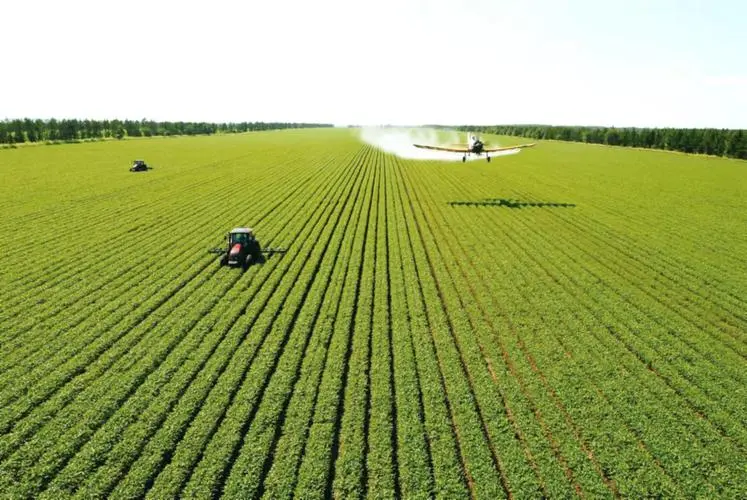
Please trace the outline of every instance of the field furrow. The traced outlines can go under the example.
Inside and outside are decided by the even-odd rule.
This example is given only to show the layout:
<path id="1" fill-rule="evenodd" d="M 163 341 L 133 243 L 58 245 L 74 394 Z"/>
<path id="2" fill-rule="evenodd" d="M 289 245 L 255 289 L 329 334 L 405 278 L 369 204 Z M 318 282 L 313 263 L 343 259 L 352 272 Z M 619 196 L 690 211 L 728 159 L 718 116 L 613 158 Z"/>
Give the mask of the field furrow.
<path id="1" fill-rule="evenodd" d="M 744 161 L 548 141 L 516 154 L 463 162 L 402 159 L 363 141 L 358 129 L 308 129 L 98 142 L 0 150 L 0 247 L 0 498 L 445 498 L 744 498 L 747 457 L 747 241 L 743 230 L 747 209 Z M 226 245 L 229 230 L 251 226 L 262 247 L 285 247 L 243 268 L 223 266 L 208 249 Z M 144 158 L 157 168 L 137 175 L 126 171 L 132 158 Z M 509 144 L 521 139 L 489 137 L 490 144 Z M 433 140 L 451 141 L 449 132 L 434 130 Z"/>

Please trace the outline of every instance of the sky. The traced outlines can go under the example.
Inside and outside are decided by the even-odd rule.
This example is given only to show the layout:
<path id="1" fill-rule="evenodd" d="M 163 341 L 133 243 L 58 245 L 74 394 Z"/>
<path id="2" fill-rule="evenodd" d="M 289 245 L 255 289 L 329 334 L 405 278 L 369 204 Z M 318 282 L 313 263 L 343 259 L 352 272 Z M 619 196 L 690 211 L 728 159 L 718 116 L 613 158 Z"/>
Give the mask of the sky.
<path id="1" fill-rule="evenodd" d="M 530 124 L 622 126 L 747 128 L 747 2 L 740 0 L 485 0 L 456 1 L 426 0 L 142 1 L 25 0 L 4 2 L 0 14 L 0 118 L 37 118 L 146 119 L 164 121 L 285 121 L 369 125 L 476 124 Z"/>

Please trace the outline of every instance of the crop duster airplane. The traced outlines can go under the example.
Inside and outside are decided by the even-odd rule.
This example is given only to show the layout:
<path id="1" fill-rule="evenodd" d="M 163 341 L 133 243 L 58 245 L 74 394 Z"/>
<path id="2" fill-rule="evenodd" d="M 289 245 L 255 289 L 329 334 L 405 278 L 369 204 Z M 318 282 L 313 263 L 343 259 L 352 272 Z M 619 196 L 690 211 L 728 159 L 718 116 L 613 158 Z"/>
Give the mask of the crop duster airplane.
<path id="1" fill-rule="evenodd" d="M 487 162 L 491 160 L 489 153 L 526 148 L 535 146 L 535 143 L 517 145 L 504 147 L 486 148 L 485 145 L 476 135 L 468 134 L 468 143 L 465 145 L 455 145 L 451 147 L 413 144 L 416 147 L 426 149 L 459 153 L 463 153 L 462 161 L 465 162 L 468 155 L 473 154 L 479 156 L 485 152 Z"/>

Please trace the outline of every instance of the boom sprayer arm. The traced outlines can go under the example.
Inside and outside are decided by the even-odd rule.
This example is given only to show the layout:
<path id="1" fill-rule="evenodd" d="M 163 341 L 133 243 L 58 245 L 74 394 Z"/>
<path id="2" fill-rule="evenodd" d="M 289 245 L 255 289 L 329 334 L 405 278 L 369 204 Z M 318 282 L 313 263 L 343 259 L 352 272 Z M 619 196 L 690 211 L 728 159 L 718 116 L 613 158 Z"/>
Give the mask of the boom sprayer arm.
<path id="1" fill-rule="evenodd" d="M 270 247 L 261 250 L 262 253 L 269 254 L 283 254 L 287 252 L 287 249 L 283 248 L 274 248 Z M 222 254 L 226 253 L 226 250 L 222 248 L 212 248 L 206 251 L 212 254 Z"/>
<path id="2" fill-rule="evenodd" d="M 283 254 L 287 252 L 287 249 L 283 248 L 279 248 L 267 247 L 269 248 L 261 249 L 262 253 L 269 254 Z"/>
<path id="3" fill-rule="evenodd" d="M 285 254 L 288 250 L 285 248 L 279 248 L 270 247 L 259 250 L 264 254 L 270 255 L 271 254 Z M 220 255 L 224 254 L 228 251 L 223 248 L 219 248 L 215 248 L 207 249 L 207 253 Z"/>
<path id="4" fill-rule="evenodd" d="M 238 227 L 227 233 L 227 245 L 223 248 L 214 248 L 207 250 L 208 253 L 220 255 L 220 266 L 241 266 L 245 271 L 251 265 L 255 263 L 264 263 L 268 256 L 274 254 L 283 254 L 288 251 L 284 248 L 268 247 L 263 249 L 259 241 L 255 238 L 253 230 L 247 227 Z"/>

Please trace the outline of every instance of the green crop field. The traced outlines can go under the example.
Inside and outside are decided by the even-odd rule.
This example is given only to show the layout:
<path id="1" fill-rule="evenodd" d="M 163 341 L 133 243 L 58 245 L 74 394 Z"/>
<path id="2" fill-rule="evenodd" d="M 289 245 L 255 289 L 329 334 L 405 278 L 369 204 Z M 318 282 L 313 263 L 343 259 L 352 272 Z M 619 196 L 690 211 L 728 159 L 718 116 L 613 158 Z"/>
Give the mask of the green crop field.
<path id="1" fill-rule="evenodd" d="M 546 141 L 517 155 L 465 163 L 403 160 L 361 143 L 350 129 L 320 129 L 181 138 L 155 138 L 0 150 L 0 498 L 60 498 L 363 497 L 522 498 L 553 497 L 747 497 L 747 162 L 660 152 Z M 225 244 L 225 232 L 236 226 L 252 226 L 263 245 L 289 249 L 245 270 L 223 267 L 207 249 Z M 137 157 L 156 167 L 142 174 L 127 171 Z"/>

